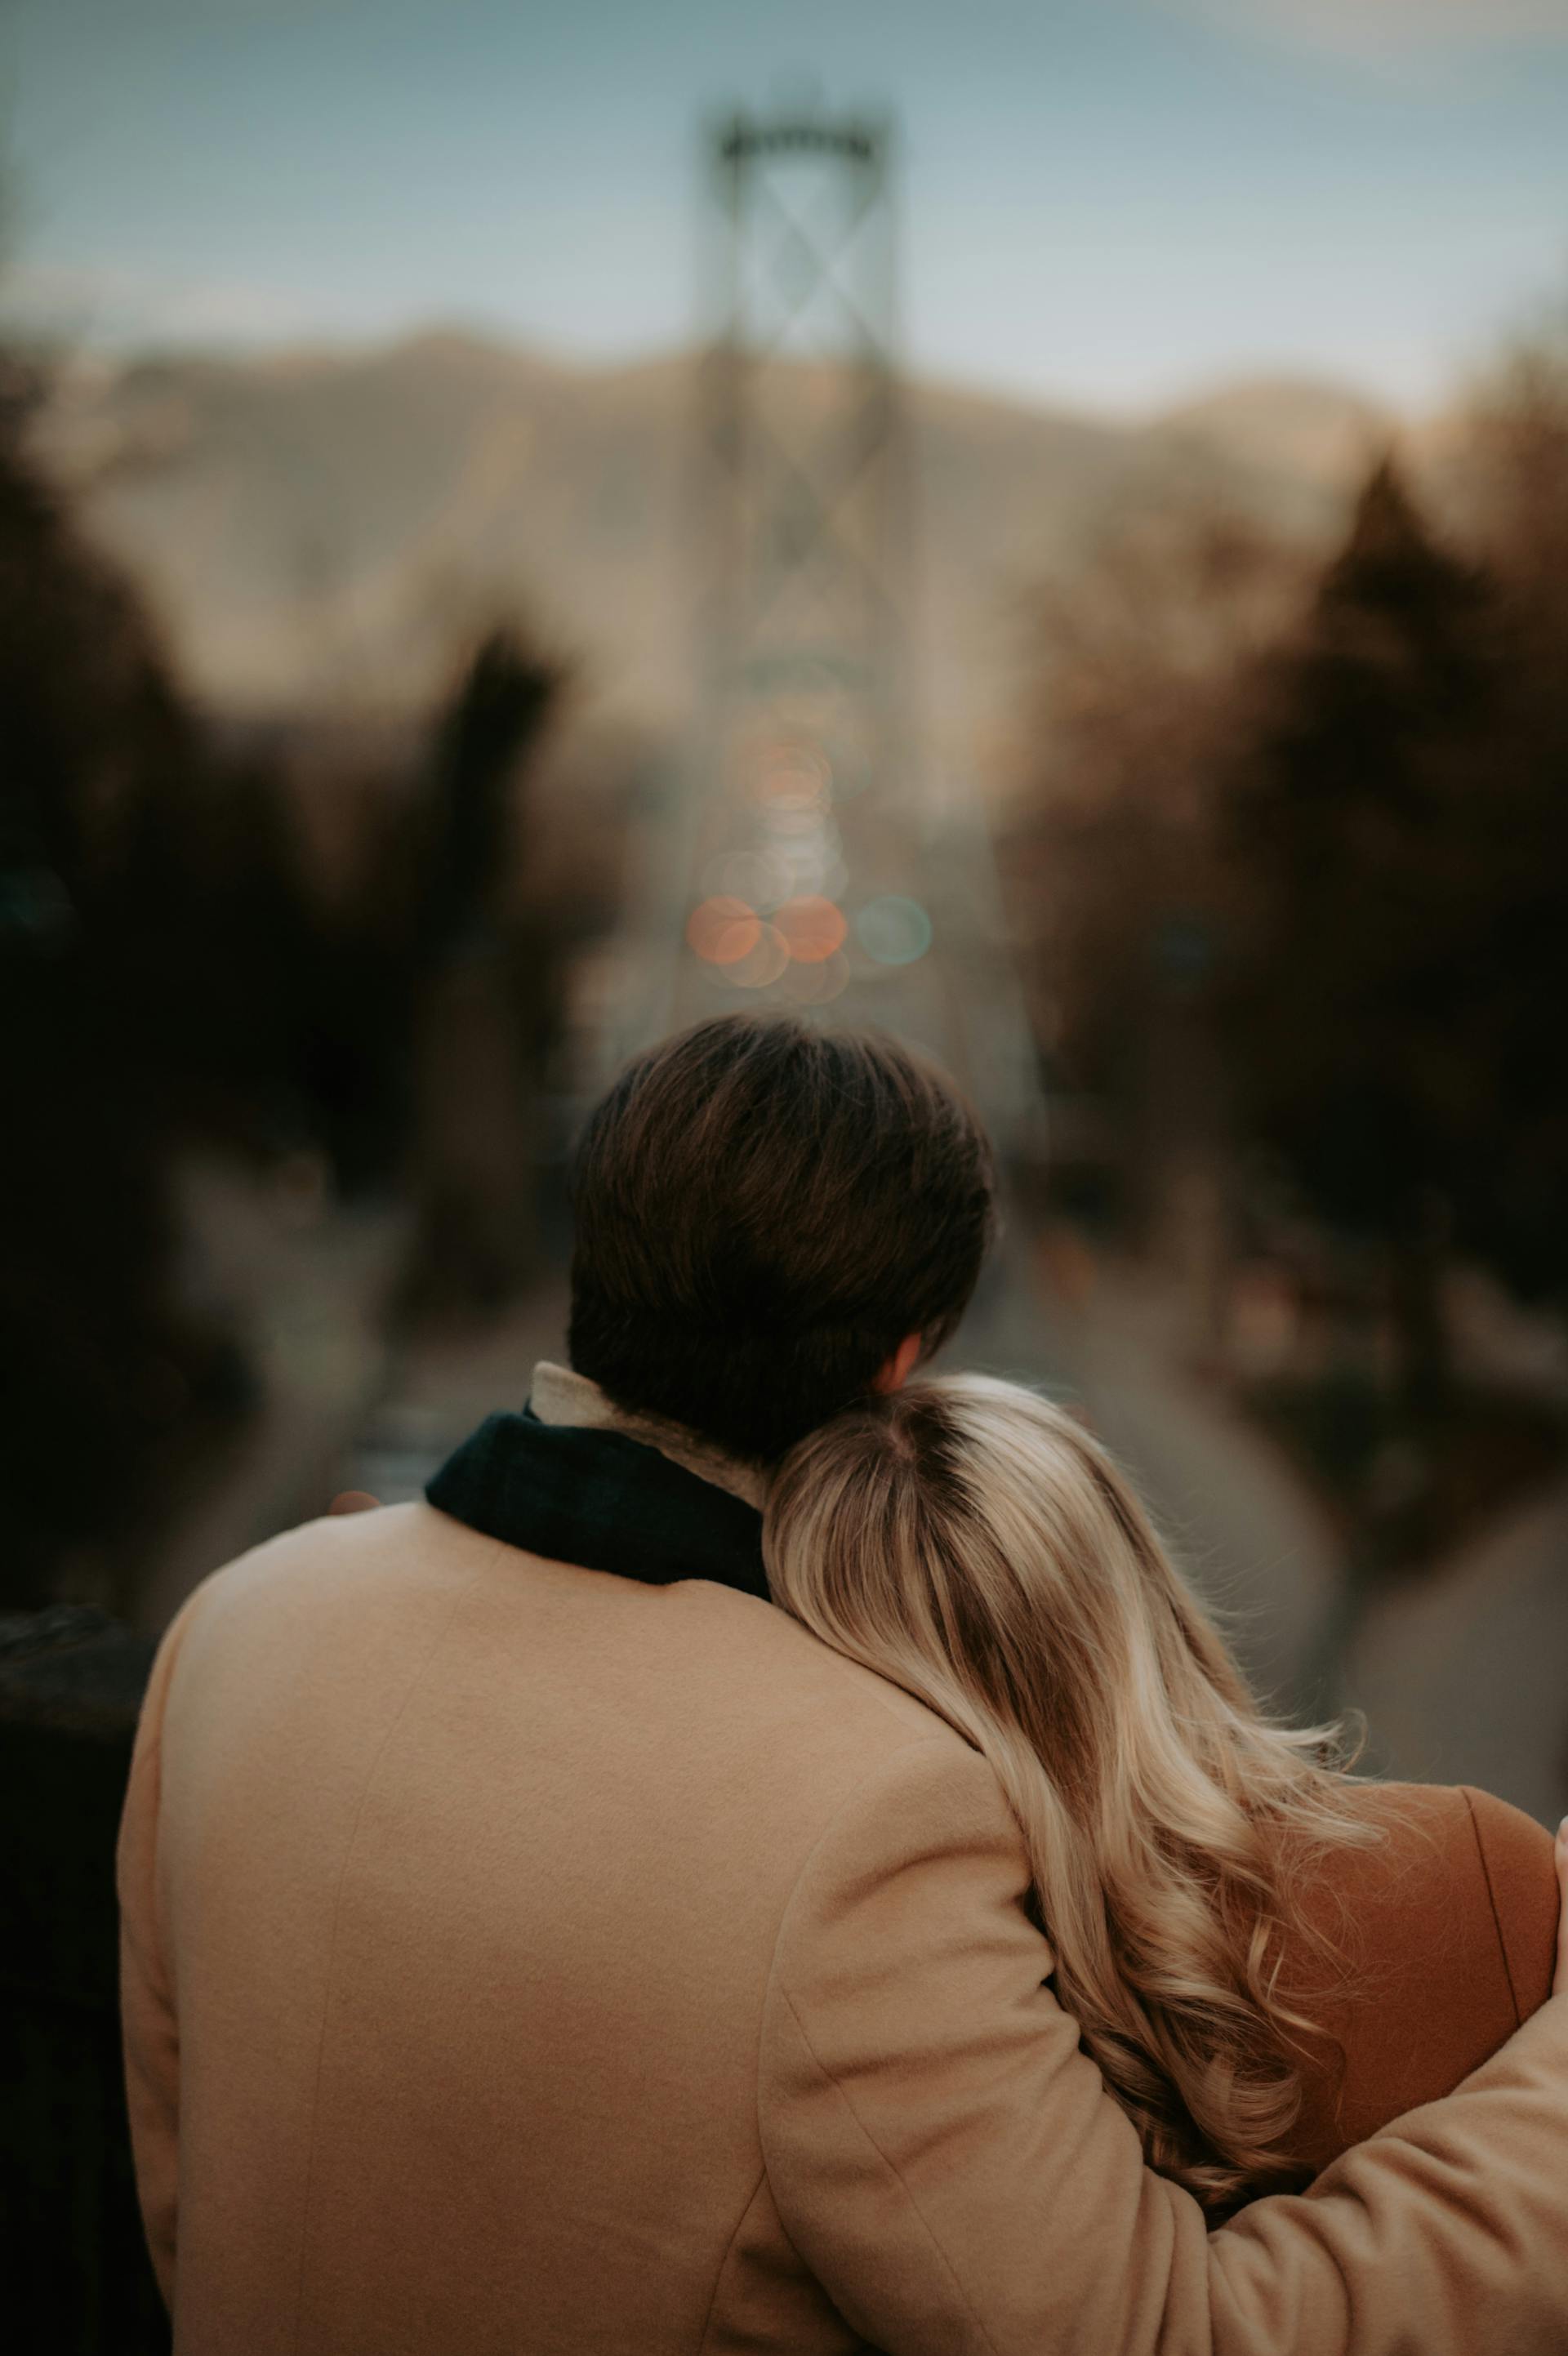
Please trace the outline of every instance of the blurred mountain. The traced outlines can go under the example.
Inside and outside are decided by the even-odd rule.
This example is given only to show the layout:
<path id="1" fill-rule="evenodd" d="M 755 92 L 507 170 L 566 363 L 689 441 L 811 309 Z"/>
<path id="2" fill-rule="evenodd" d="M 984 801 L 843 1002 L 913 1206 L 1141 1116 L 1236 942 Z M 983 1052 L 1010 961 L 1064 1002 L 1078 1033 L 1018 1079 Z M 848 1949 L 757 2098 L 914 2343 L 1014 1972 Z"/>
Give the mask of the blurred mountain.
<path id="1" fill-rule="evenodd" d="M 1386 452 L 1396 425 L 1389 412 L 1351 389 L 1331 382 L 1309 379 L 1262 378 L 1218 388 L 1164 412 L 1157 428 L 1164 435 L 1188 438 L 1231 460 L 1337 489 L 1349 480 L 1362 480 Z"/>
<path id="2" fill-rule="evenodd" d="M 548 639 L 579 654 L 588 699 L 658 726 L 680 720 L 689 696 L 693 361 L 682 356 L 622 369 L 585 369 L 461 332 L 433 332 L 385 348 L 238 358 L 151 357 L 67 373 L 50 428 L 55 458 L 75 477 L 91 530 L 136 571 L 199 693 L 230 710 L 334 704 L 388 709 L 427 698 L 461 642 L 500 612 L 521 607 Z M 1231 387 L 1152 421 L 1121 422 L 923 382 L 910 387 L 909 409 L 923 490 L 923 665 L 947 760 L 968 761 L 1004 719 L 1026 652 L 1021 617 L 1030 584 L 1069 574 L 1099 538 L 1132 517 L 1216 505 L 1316 542 L 1337 529 L 1364 451 L 1386 421 L 1351 391 L 1287 380 Z"/>

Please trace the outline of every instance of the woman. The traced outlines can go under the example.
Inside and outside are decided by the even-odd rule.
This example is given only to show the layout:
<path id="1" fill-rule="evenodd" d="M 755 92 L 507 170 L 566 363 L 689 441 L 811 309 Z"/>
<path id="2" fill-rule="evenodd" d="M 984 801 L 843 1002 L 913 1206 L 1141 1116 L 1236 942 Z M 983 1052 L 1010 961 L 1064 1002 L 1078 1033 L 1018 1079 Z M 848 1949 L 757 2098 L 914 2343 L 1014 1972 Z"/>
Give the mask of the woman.
<path id="1" fill-rule="evenodd" d="M 1156 2165 L 1220 2216 L 1256 2194 L 1300 2186 L 1352 2141 L 1452 2087 L 1498 2046 L 1551 1988 L 1558 1906 L 1551 1837 L 1519 1812 L 1479 1793 L 1357 1783 L 1334 1762 L 1333 1730 L 1287 1730 L 1261 1714 L 1218 1632 L 1174 1570 L 1140 1505 L 1105 1452 L 1069 1414 L 1017 1387 L 974 1376 L 918 1384 L 868 1402 L 811 1434 L 782 1463 L 768 1505 L 764 1547 L 774 1596 L 821 1638 L 920 1697 L 990 1758 L 1023 1831 L 1038 1919 L 1056 1953 L 1055 1987 Z"/>

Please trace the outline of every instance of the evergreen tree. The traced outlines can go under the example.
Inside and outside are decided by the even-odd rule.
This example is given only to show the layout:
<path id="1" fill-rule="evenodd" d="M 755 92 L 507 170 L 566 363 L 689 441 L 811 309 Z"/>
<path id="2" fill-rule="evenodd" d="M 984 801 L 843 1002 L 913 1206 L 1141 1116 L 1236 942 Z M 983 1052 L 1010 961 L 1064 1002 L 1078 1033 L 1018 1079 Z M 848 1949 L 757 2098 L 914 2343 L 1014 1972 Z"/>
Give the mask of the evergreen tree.
<path id="1" fill-rule="evenodd" d="M 5 1516 L 0 1603 L 47 1601 L 64 1574 L 109 1592 L 124 1580 L 214 1433 L 249 1400 L 246 1373 L 231 1339 L 177 1306 L 173 1276 L 178 1237 L 166 1182 L 172 1149 L 197 1140 L 265 1159 L 304 1146 L 322 1152 L 340 1194 L 408 1183 L 423 1141 L 416 1071 L 424 1010 L 477 939 L 489 942 L 499 1011 L 497 1094 L 526 1104 L 554 1002 L 562 925 L 545 926 L 509 998 L 504 955 L 523 926 L 504 907 L 507 828 L 517 775 L 555 704 L 560 671 L 502 633 L 481 648 L 455 686 L 415 795 L 385 794 L 371 829 L 361 892 L 328 911 L 311 890 L 281 765 L 223 759 L 185 701 L 134 586 L 81 537 L 27 445 L 32 381 L 0 355 L 0 1056 L 7 1081 L 7 1151 L 0 1158 L 0 1488 Z M 497 1214 L 524 1238 L 502 1270 L 512 1284 L 525 1272 L 528 1209 L 510 1197 Z M 521 1155 L 506 1174 L 524 1193 L 532 1172 Z M 472 1202 L 460 1195 L 451 1224 L 472 1224 Z"/>
<path id="2" fill-rule="evenodd" d="M 1497 1060 L 1521 1008 L 1512 1004 L 1522 910 L 1509 838 L 1517 800 L 1509 756 L 1514 684 L 1498 604 L 1486 578 L 1434 543 L 1394 465 L 1383 463 L 1366 484 L 1345 549 L 1326 574 L 1299 639 L 1271 669 L 1263 723 L 1228 796 L 1227 828 L 1243 942 L 1221 1008 L 1241 1124 L 1277 1153 L 1307 1208 L 1324 1222 L 1383 1248 L 1407 1401 L 1422 1413 L 1439 1406 L 1447 1382 L 1440 1278 L 1453 1245 L 1485 1236 L 1484 1174 L 1516 1109 L 1499 1090 Z"/>

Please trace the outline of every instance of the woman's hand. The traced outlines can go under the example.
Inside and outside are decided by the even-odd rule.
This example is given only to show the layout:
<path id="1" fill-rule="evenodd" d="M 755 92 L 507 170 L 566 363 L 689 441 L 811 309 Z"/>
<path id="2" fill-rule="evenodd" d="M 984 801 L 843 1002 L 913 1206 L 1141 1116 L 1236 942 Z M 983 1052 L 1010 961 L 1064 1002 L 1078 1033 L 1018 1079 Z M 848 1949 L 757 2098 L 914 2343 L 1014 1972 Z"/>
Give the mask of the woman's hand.
<path id="1" fill-rule="evenodd" d="M 1562 1901 L 1559 1920 L 1557 1960 L 1552 1987 L 1553 1995 L 1568 1994 L 1568 1816 L 1559 1826 L 1555 1846 L 1555 1863 Z"/>

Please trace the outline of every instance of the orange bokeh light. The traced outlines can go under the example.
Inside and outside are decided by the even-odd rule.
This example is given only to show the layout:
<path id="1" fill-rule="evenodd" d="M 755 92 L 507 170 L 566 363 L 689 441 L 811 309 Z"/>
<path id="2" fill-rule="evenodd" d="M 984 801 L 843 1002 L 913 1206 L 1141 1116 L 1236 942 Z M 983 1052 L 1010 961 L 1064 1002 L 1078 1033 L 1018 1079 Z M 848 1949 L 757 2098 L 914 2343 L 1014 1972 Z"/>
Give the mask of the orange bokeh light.
<path id="1" fill-rule="evenodd" d="M 686 936 L 690 947 L 705 961 L 725 967 L 737 963 L 757 948 L 763 931 L 761 921 L 746 902 L 723 894 L 704 900 L 693 911 L 688 922 Z"/>
<path id="2" fill-rule="evenodd" d="M 825 897 L 811 895 L 788 901 L 776 911 L 772 921 L 786 941 L 792 958 L 802 964 L 821 963 L 831 958 L 842 948 L 847 934 L 846 919 L 836 905 Z"/>

